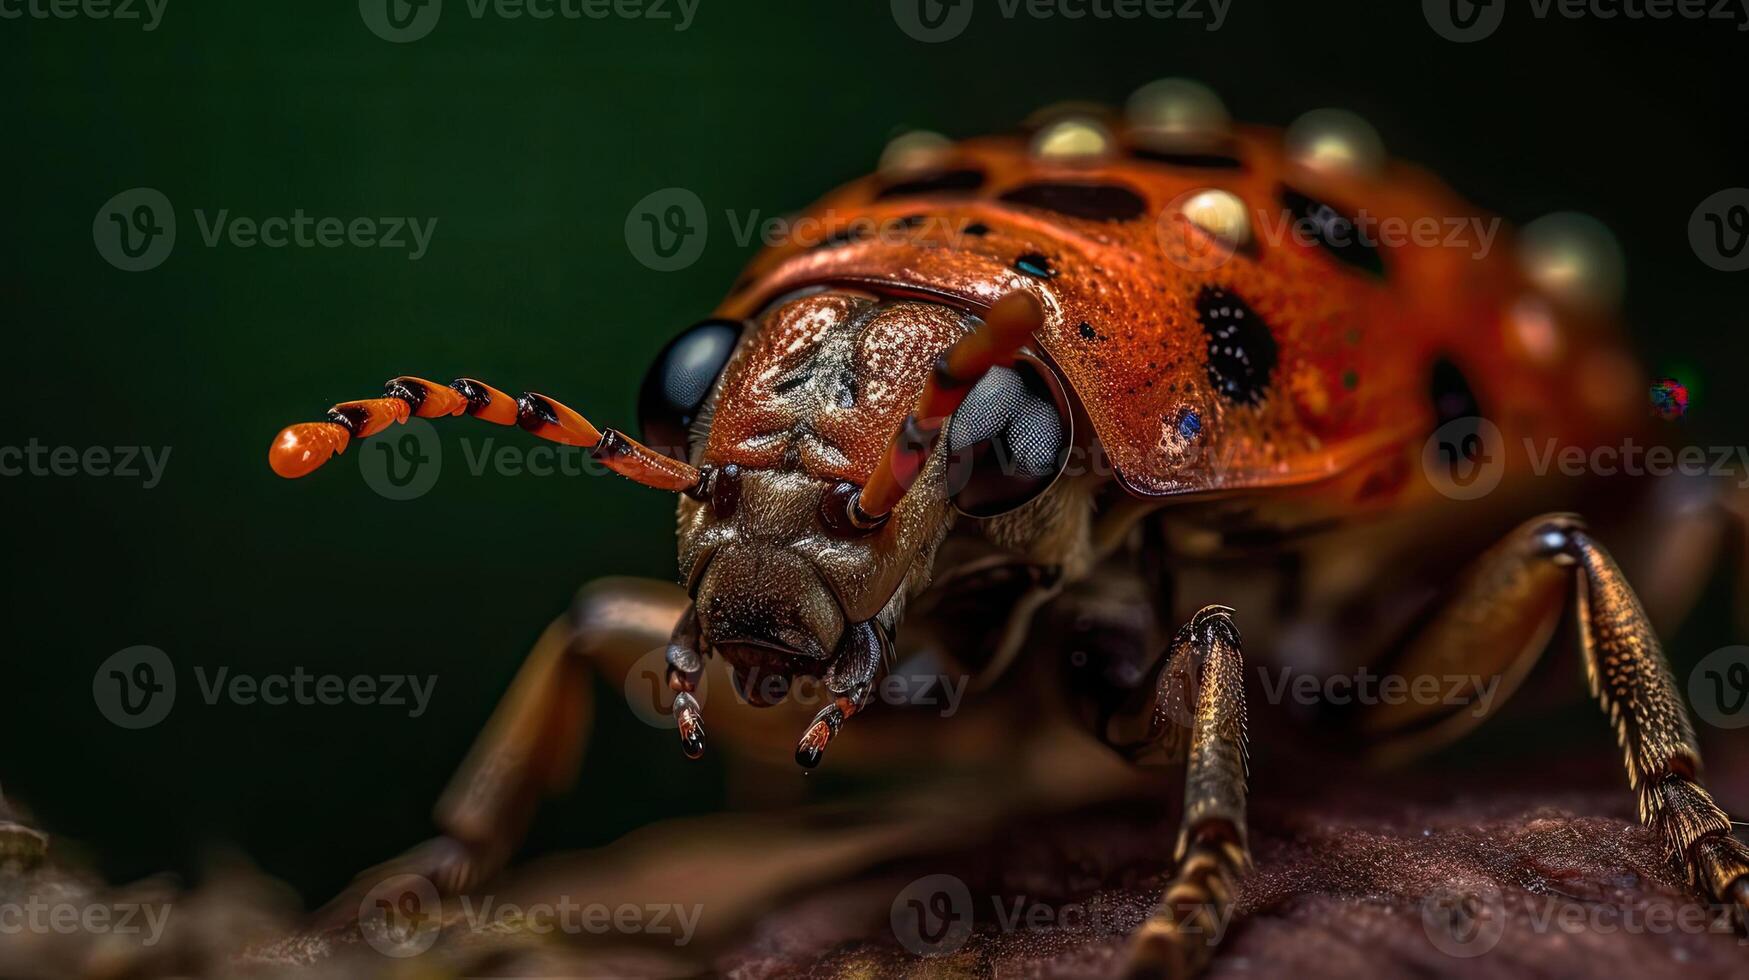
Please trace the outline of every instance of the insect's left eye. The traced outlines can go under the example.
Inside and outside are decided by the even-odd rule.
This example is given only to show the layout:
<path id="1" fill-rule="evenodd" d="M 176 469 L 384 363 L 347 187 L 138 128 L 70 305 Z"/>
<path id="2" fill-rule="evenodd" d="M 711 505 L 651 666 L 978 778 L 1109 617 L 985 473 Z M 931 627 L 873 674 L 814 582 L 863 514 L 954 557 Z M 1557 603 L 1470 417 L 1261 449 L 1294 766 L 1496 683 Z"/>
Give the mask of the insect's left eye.
<path id="1" fill-rule="evenodd" d="M 704 321 L 686 330 L 667 344 L 657 356 L 644 378 L 639 391 L 638 414 L 642 441 L 650 447 L 672 457 L 684 460 L 689 454 L 690 429 L 720 376 L 741 335 L 743 324 L 737 321 L 713 319 Z"/>
<path id="2" fill-rule="evenodd" d="M 1071 439 L 1071 418 L 1060 381 L 1050 367 L 1025 357 L 1010 367 L 994 367 L 979 381 L 953 416 L 946 433 L 949 456 L 948 482 L 955 506 L 963 513 L 978 518 L 993 517 L 1025 505 L 1048 489 L 1065 468 Z"/>

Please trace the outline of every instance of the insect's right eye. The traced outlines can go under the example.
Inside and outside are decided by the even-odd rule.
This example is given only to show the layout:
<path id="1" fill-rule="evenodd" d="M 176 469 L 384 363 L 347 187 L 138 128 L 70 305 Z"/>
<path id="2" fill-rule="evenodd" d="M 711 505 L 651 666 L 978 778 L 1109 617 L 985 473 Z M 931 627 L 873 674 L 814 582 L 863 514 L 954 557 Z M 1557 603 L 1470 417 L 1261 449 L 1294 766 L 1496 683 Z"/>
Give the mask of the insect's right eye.
<path id="1" fill-rule="evenodd" d="M 642 441 L 648 446 L 674 458 L 685 460 L 689 454 L 689 434 L 692 426 L 722 372 L 742 333 L 743 325 L 740 321 L 714 319 L 704 321 L 686 330 L 669 342 L 658 354 L 644 378 L 639 391 L 638 414 Z"/>
<path id="2" fill-rule="evenodd" d="M 950 457 L 947 483 L 955 506 L 962 513 L 975 518 L 989 518 L 1017 509 L 1045 492 L 1065 469 L 1072 437 L 1072 423 L 1061 382 L 1050 367 L 1025 354 L 1010 367 L 998 366 L 986 372 L 951 418 L 946 435 Z"/>

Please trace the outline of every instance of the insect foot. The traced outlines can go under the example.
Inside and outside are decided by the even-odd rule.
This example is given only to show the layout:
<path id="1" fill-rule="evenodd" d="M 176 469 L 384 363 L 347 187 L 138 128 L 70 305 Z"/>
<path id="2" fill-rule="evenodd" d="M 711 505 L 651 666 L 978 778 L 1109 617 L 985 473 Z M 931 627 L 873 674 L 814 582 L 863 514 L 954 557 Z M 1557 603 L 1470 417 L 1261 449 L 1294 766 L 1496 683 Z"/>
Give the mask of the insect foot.
<path id="1" fill-rule="evenodd" d="M 799 742 L 795 754 L 796 762 L 805 769 L 814 769 L 821 762 L 825 748 L 839 732 L 845 720 L 866 706 L 871 698 L 878 680 L 890 663 L 892 645 L 890 635 L 876 623 L 871 621 L 858 624 L 847 631 L 836 658 L 823 680 L 835 699 L 817 713 Z"/>

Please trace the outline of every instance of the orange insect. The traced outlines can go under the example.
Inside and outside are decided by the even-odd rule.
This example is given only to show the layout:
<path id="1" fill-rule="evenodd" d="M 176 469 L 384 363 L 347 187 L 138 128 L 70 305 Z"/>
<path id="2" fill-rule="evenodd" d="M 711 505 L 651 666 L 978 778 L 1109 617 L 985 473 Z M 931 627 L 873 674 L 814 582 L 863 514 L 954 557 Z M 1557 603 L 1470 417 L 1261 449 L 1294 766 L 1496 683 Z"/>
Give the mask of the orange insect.
<path id="1" fill-rule="evenodd" d="M 1457 666 L 1518 682 L 1545 645 L 1571 594 L 1593 687 L 1616 727 L 1641 812 L 1705 895 L 1749 909 L 1749 854 L 1701 783 L 1693 729 L 1641 602 L 1591 531 L 1564 508 L 1610 498 L 1585 482 L 1543 478 L 1506 448 L 1531 439 L 1587 448 L 1639 432 L 1647 418 L 1639 377 L 1612 321 L 1610 249 L 1556 225 L 1515 238 L 1422 171 L 1386 160 L 1371 130 L 1343 113 L 1313 113 L 1286 131 L 1232 127 L 1218 99 L 1196 84 L 1168 80 L 1138 92 L 1123 117 L 1084 109 L 1042 115 L 1024 133 L 955 143 L 918 134 L 894 142 L 876 174 L 832 192 L 809 213 L 832 233 L 767 249 L 715 312 L 662 351 L 641 392 L 642 443 L 536 393 L 514 398 L 479 381 L 392 380 L 384 397 L 336 405 L 325 421 L 288 427 L 269 452 L 274 471 L 293 478 L 398 421 L 466 414 L 582 448 L 630 480 L 679 493 L 679 586 L 616 579 L 590 586 L 544 637 L 437 812 L 445 836 L 420 868 L 450 890 L 466 889 L 504 862 L 542 791 L 564 784 L 576 759 L 585 663 L 612 664 L 664 643 L 682 747 L 695 758 L 706 748 L 699 680 L 711 662 L 727 664 L 742 701 L 772 706 L 807 678 L 829 692 L 795 743 L 798 763 L 814 767 L 851 718 L 871 706 L 880 678 L 920 649 L 987 678 L 1020 660 L 1081 656 L 1061 691 L 1114 748 L 1186 763 L 1177 874 L 1130 948 L 1136 973 L 1183 973 L 1199 966 L 1249 859 L 1246 844 L 1245 684 L 1237 622 L 1245 618 L 1253 648 L 1317 663 L 1381 663 L 1410 678 Z M 1354 724 L 1383 743 L 1425 745 L 1457 735 L 1480 719 L 1449 704 L 1372 706 Z M 1237 576 L 1278 582 L 1276 608 L 1235 612 L 1215 592 Z M 1156 602 L 1112 603 L 1122 589 Z"/>

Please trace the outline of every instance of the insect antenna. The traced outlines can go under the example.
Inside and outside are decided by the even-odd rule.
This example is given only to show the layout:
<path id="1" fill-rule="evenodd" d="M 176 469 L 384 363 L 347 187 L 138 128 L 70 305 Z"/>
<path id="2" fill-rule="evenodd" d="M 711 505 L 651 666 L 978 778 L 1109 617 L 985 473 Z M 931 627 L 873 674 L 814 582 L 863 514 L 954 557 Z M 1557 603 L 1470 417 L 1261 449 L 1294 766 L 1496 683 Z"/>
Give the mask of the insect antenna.
<path id="1" fill-rule="evenodd" d="M 410 417 L 433 418 L 466 414 L 499 425 L 516 425 L 541 438 L 562 444 L 584 448 L 611 470 L 645 486 L 699 496 L 707 490 L 708 472 L 660 454 L 614 429 L 598 429 L 573 409 L 532 391 L 514 399 L 503 392 L 475 379 L 459 378 L 447 386 L 404 375 L 387 382 L 383 397 L 338 403 L 329 410 L 326 421 L 299 423 L 287 427 L 278 434 L 269 452 L 270 467 L 283 478 L 306 476 L 346 449 L 351 440 L 371 437 Z"/>
<path id="2" fill-rule="evenodd" d="M 1038 300 L 1029 293 L 1016 290 L 1005 295 L 989 309 L 980 328 L 969 333 L 940 354 L 916 404 L 892 440 L 866 485 L 848 501 L 847 516 L 852 527 L 869 531 L 883 523 L 915 479 L 936 444 L 946 421 L 990 368 L 1009 363 L 1043 323 L 1043 310 Z"/>

